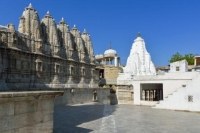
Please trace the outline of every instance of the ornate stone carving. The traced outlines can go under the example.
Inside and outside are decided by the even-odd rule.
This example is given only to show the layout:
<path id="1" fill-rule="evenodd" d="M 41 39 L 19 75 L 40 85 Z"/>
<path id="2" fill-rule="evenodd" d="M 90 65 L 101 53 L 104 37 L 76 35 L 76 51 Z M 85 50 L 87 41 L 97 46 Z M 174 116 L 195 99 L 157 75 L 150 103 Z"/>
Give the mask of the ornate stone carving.
<path id="1" fill-rule="evenodd" d="M 1 71 L 0 75 L 2 79 L 7 79 L 7 83 L 16 84 L 16 88 L 20 87 L 35 88 L 55 87 L 56 86 L 51 84 L 62 84 L 66 87 L 75 87 L 81 82 L 79 75 L 81 75 L 80 67 L 85 70 L 85 75 L 83 75 L 84 80 L 84 84 L 88 85 L 92 78 L 90 74 L 91 69 L 94 65 L 89 64 L 94 61 L 93 56 L 93 52 L 92 43 L 89 35 L 85 31 L 82 35 L 75 25 L 71 31 L 70 31 L 69 27 L 62 17 L 57 27 L 55 21 L 48 11 L 40 23 L 39 15 L 37 11 L 30 5 L 25 8 L 19 21 L 18 31 L 15 30 L 14 25 L 10 24 L 6 26 L 0 26 L 0 47 L 2 62 L 1 66 L 6 69 L 0 69 Z M 16 68 L 8 66 L 10 65 L 15 66 L 15 64 L 10 64 L 8 63 L 12 56 L 16 56 Z M 13 74 L 19 75 L 15 80 L 11 82 Z M 15 69 L 14 71 L 7 69 L 8 68 Z M 56 63 L 61 65 L 55 67 Z"/>

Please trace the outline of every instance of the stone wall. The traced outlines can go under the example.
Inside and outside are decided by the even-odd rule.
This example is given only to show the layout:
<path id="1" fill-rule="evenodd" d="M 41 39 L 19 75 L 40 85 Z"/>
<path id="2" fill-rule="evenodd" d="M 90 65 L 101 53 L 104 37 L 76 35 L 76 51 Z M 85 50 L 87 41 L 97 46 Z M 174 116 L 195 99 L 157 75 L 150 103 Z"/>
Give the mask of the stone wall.
<path id="1" fill-rule="evenodd" d="M 132 84 L 134 88 L 134 104 L 137 105 L 141 105 L 142 93 L 141 84 L 163 84 L 163 97 L 165 97 L 177 90 L 179 88 L 188 84 L 191 80 L 199 75 L 199 73 L 197 72 L 182 72 L 184 73 L 178 72 L 180 73 L 165 73 L 165 75 L 148 76 L 138 76 L 134 77 L 132 81 L 131 80 L 127 83 L 130 84 Z"/>
<path id="2" fill-rule="evenodd" d="M 104 78 L 109 79 L 115 79 L 116 80 L 118 76 L 118 73 L 120 73 L 122 68 L 121 67 L 117 67 L 113 66 L 109 65 L 111 66 L 105 66 L 104 71 Z"/>
<path id="3" fill-rule="evenodd" d="M 63 95 L 63 92 L 50 91 L 44 92 L 46 91 L 39 91 L 41 92 L 35 91 L 37 92 L 0 92 L 0 132 L 3 133 L 52 133 L 53 131 L 53 122 L 54 102 L 54 98 L 57 96 Z"/>
<path id="4" fill-rule="evenodd" d="M 109 97 L 110 93 L 110 89 L 99 88 L 93 89 L 83 88 L 79 89 L 76 88 L 72 89 L 65 89 L 64 91 L 64 95 L 55 99 L 55 106 L 75 104 L 82 104 L 86 103 L 97 102 L 101 104 L 110 104 L 110 99 Z M 98 96 L 96 97 L 96 99 L 94 95 Z"/>
<path id="5" fill-rule="evenodd" d="M 117 93 L 118 104 L 133 104 L 134 101 L 134 97 L 133 86 L 122 85 L 118 85 L 117 88 L 116 94 Z"/>
<path id="6" fill-rule="evenodd" d="M 195 111 L 199 112 L 200 110 L 200 93 L 199 89 L 200 83 L 200 76 L 198 73 L 198 76 L 193 78 L 192 80 L 183 86 L 179 87 L 176 91 L 174 91 L 169 95 L 165 97 L 164 98 L 164 99 L 159 101 L 159 104 L 156 104 L 154 108 L 163 109 L 177 110 L 188 111 Z"/>
<path id="7" fill-rule="evenodd" d="M 178 61 L 171 63 L 170 64 L 170 71 L 168 72 L 173 72 L 171 73 L 178 72 L 188 72 L 188 62 L 185 60 L 180 60 L 182 61 Z"/>

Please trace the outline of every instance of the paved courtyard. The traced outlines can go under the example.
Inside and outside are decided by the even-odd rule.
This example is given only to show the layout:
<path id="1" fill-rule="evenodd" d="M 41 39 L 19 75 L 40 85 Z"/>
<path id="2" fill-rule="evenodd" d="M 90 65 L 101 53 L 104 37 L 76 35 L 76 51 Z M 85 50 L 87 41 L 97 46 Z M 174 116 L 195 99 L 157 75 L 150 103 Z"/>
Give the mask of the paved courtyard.
<path id="1" fill-rule="evenodd" d="M 184 112 L 164 110 L 153 109 L 149 107 L 128 105 L 96 105 L 88 104 L 86 105 L 65 106 L 55 107 L 54 122 L 54 133 L 86 133 L 90 132 L 95 133 L 200 133 L 200 114 L 198 113 Z"/>

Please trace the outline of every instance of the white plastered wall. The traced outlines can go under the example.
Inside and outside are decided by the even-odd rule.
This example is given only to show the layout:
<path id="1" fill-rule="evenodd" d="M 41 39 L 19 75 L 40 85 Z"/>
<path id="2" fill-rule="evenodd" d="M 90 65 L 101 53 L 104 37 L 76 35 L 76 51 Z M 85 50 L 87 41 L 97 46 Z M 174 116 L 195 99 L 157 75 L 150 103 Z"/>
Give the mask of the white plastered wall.
<path id="1" fill-rule="evenodd" d="M 195 77 L 197 77 L 198 73 L 196 72 L 189 72 L 185 73 L 166 73 L 166 75 L 152 76 L 143 76 L 133 77 L 135 78 L 131 81 L 129 81 L 129 84 L 132 84 L 134 89 L 134 104 L 137 105 L 141 105 L 141 84 L 145 84 L 150 83 L 148 84 L 158 83 L 163 84 L 163 98 L 167 96 L 175 91 L 184 85 L 186 85 Z"/>

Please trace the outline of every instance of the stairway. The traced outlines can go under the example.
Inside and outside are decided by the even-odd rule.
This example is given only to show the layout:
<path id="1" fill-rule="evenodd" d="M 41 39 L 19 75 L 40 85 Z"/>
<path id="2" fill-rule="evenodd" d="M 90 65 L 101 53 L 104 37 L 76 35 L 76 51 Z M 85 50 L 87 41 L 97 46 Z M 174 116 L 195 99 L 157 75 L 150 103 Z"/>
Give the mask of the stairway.
<path id="1" fill-rule="evenodd" d="M 191 80 L 185 87 L 181 87 L 177 89 L 177 90 L 170 94 L 162 100 L 160 100 L 158 104 L 151 108 L 164 109 L 176 110 L 191 111 L 200 111 L 200 73 L 199 75 Z"/>

